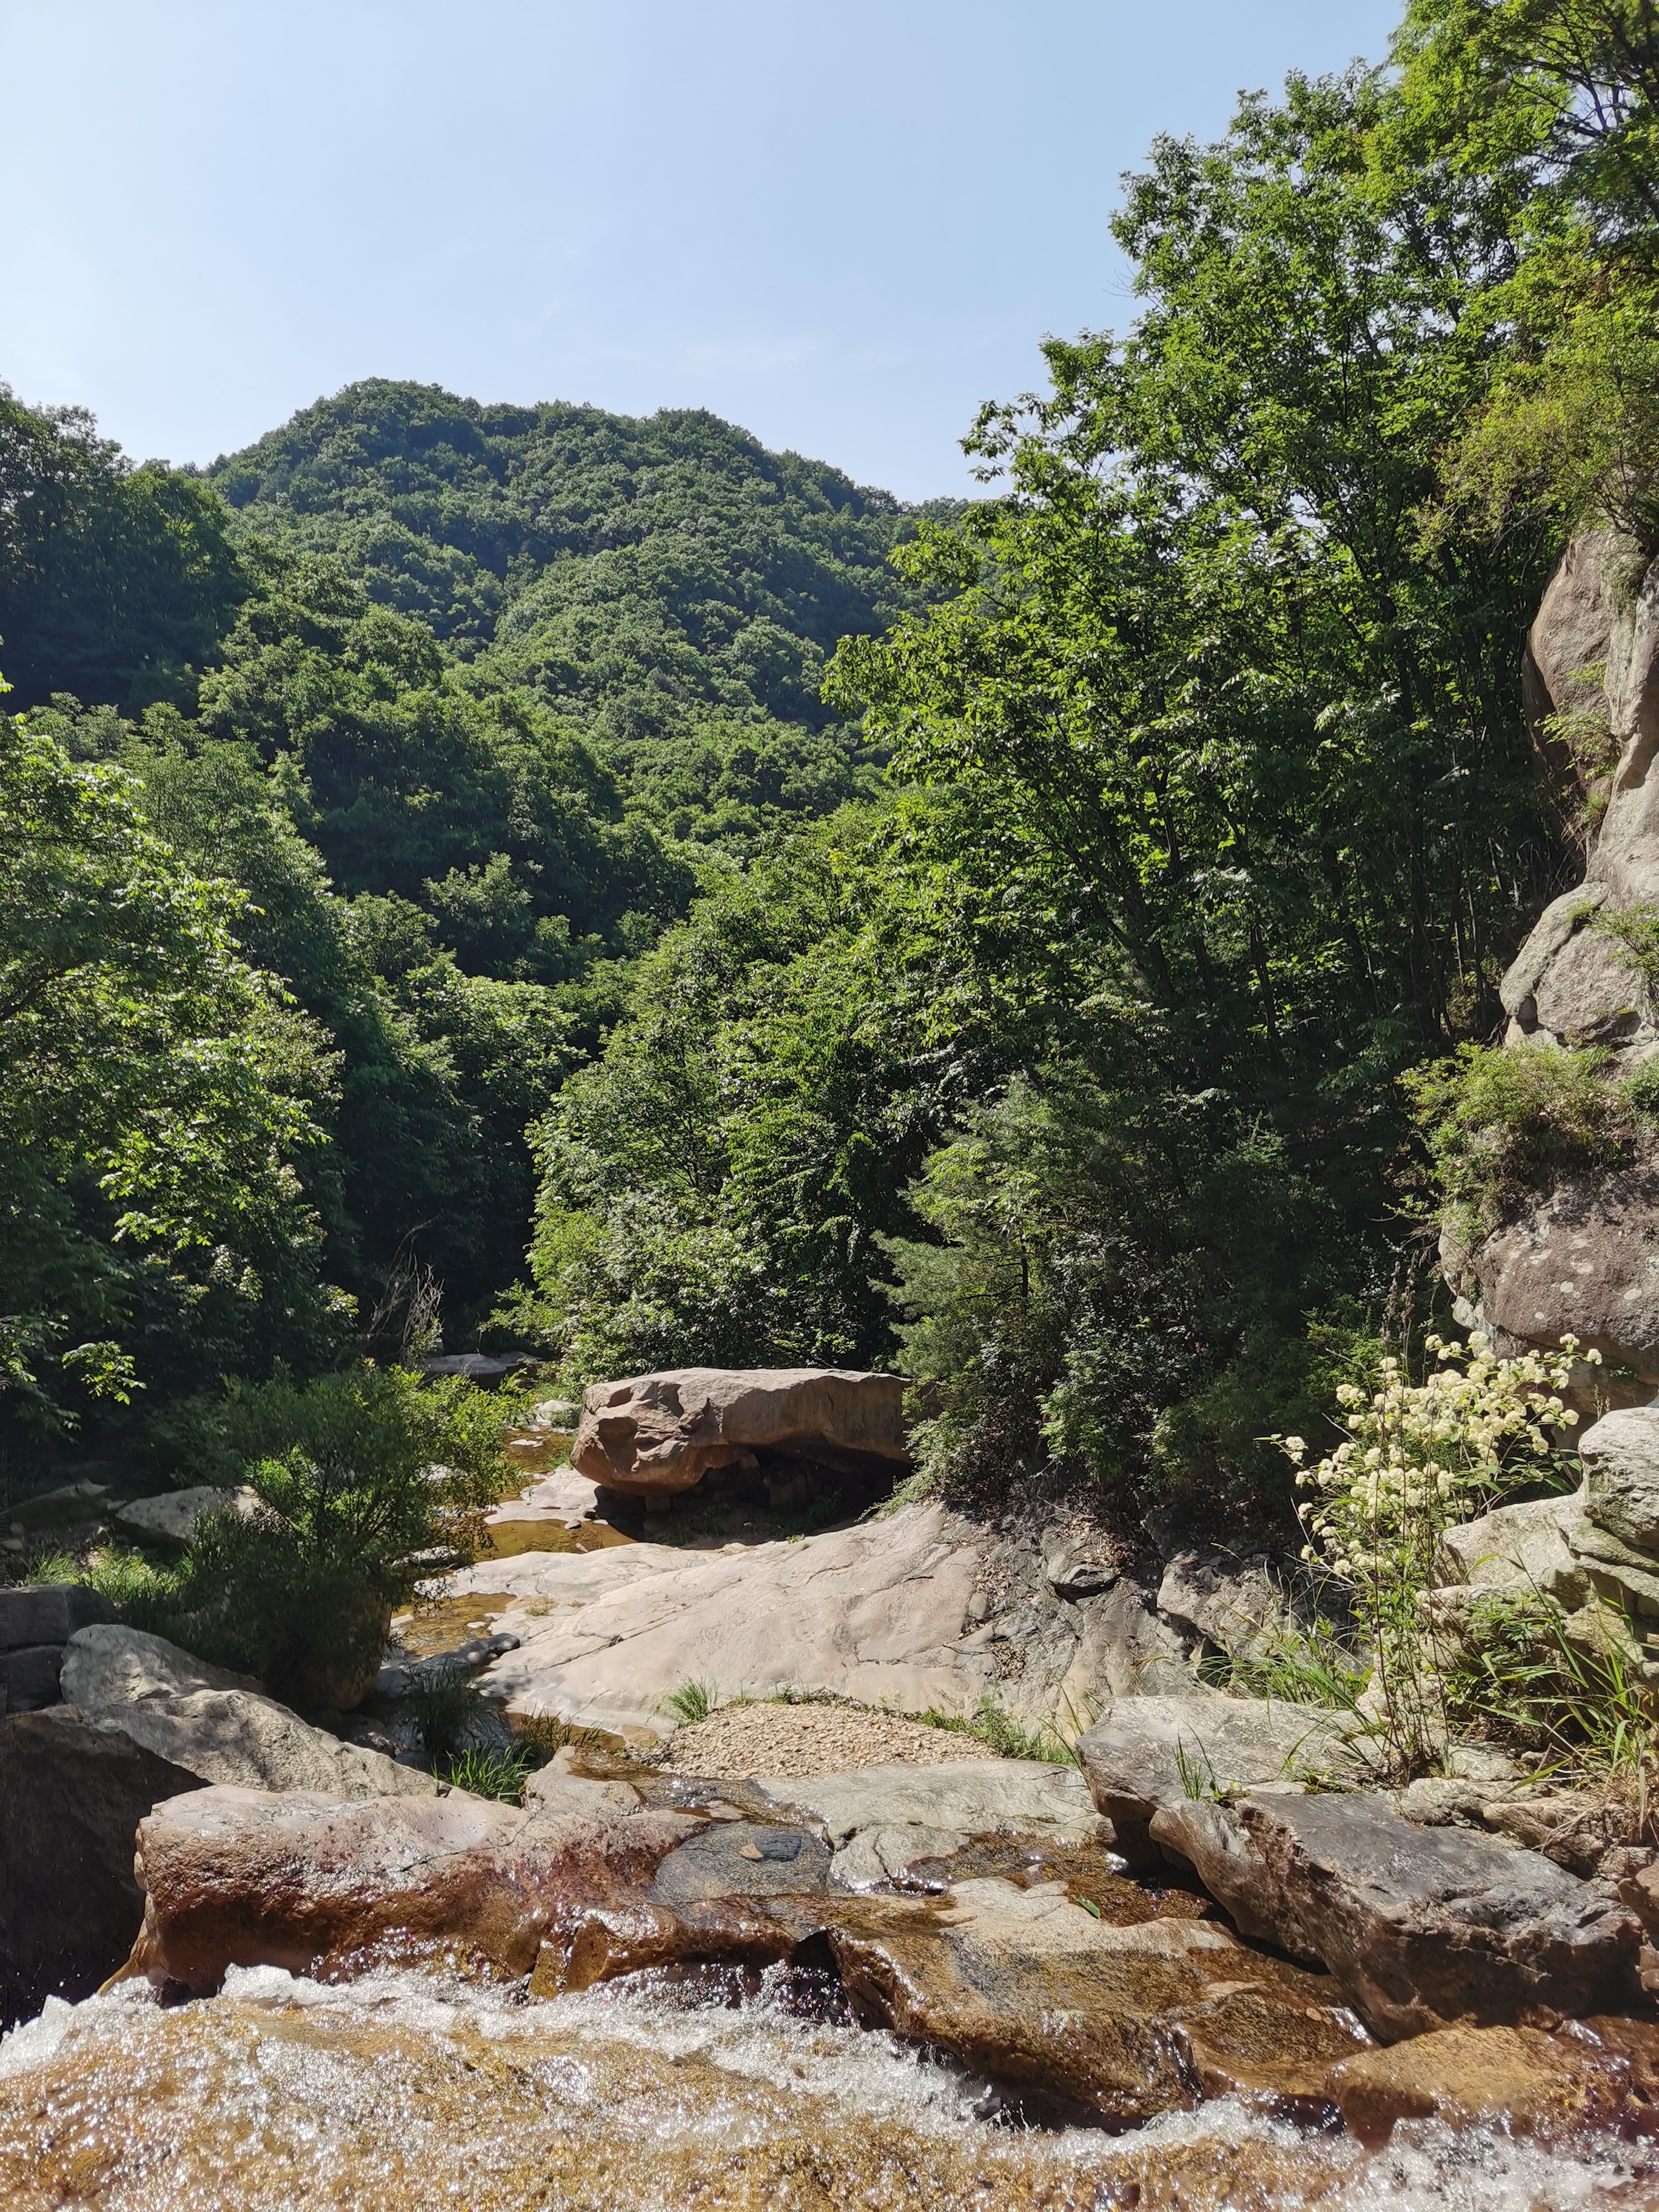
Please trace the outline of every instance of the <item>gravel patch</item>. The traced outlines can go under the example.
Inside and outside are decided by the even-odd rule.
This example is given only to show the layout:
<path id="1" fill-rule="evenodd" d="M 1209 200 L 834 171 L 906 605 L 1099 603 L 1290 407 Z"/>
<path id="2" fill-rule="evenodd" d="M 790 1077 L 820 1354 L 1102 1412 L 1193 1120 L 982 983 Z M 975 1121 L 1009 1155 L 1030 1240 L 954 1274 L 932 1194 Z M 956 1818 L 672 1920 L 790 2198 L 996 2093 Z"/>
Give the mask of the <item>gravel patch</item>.
<path id="1" fill-rule="evenodd" d="M 758 1702 L 725 1708 L 702 1723 L 679 1727 L 670 1741 L 668 1766 L 710 1778 L 738 1779 L 757 1776 L 808 1777 L 892 1763 L 932 1765 L 994 1757 L 991 1748 L 970 1736 L 936 1729 L 890 1714 L 834 1705 L 788 1705 Z"/>

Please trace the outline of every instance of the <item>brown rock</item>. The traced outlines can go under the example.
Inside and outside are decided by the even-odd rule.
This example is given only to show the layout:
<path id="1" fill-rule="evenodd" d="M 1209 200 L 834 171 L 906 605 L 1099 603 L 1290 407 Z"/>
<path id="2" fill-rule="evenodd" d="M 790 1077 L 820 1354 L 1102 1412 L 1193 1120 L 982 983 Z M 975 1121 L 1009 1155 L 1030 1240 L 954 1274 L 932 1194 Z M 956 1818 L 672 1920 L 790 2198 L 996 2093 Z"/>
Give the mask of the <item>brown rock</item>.
<path id="1" fill-rule="evenodd" d="M 711 1468 L 736 1463 L 759 1449 L 788 1449 L 841 1464 L 897 1471 L 908 1464 L 902 1416 L 904 1379 L 892 1375 L 810 1369 L 732 1370 L 688 1368 L 587 1386 L 571 1453 L 577 1472 L 624 1494 L 647 1497 L 689 1490 Z"/>
<path id="2" fill-rule="evenodd" d="M 465 1796 L 341 1802 L 309 1792 L 267 1793 L 226 1786 L 160 1803 L 138 1828 L 139 1876 L 146 1894 L 143 1929 L 131 1966 L 201 1991 L 216 1987 L 228 1965 L 276 1964 L 292 1972 L 338 1972 L 368 1957 L 416 1959 L 442 1952 L 508 1978 L 528 1972 L 549 1930 L 574 1905 L 626 1899 L 648 1885 L 660 1860 L 702 1824 L 676 1812 L 545 1815 Z"/>
<path id="3" fill-rule="evenodd" d="M 550 1993 L 690 1958 L 832 1964 L 863 2019 L 949 2051 L 967 2066 L 1022 2090 L 1042 2111 L 1123 2127 L 1208 2096 L 1237 2094 L 1276 2106 L 1323 2106 L 1330 2066 L 1364 2046 L 1363 2034 L 1321 1978 L 1247 1949 L 1219 1925 L 1191 1917 L 1139 1917 L 1120 1925 L 1092 1916 L 1069 1900 L 1060 1882 L 1030 1886 L 996 1877 L 961 1881 L 939 1899 L 727 1898 L 672 1911 L 656 1905 L 599 1909 L 580 1916 L 542 1950 L 532 1990 Z"/>
<path id="4" fill-rule="evenodd" d="M 35 2012 L 48 1994 L 82 1999 L 116 1971 L 131 1948 L 143 1916 L 143 1898 L 133 1872 L 134 1837 L 140 1821 L 156 1802 L 192 1787 L 194 1778 L 133 1742 L 118 1730 L 91 1724 L 62 1706 L 0 1721 L 0 2025 Z"/>
<path id="5" fill-rule="evenodd" d="M 1631 2074 L 1629 2062 L 1612 2051 L 1524 2027 L 1445 2029 L 1346 2060 L 1328 2076 L 1328 2087 L 1350 2130 L 1370 2148 L 1381 2147 L 1401 2119 L 1438 2118 L 1460 2128 L 1495 2122 L 1512 2135 L 1550 2141 L 1616 2125 L 1626 2106 Z"/>
<path id="6" fill-rule="evenodd" d="M 1462 1828 L 1419 1828 L 1367 1795 L 1300 1796 L 1259 1793 L 1231 1806 L 1195 1799 L 1159 1813 L 1150 1825 L 1152 1838 L 1187 1858 L 1244 1935 L 1273 1942 L 1330 1971 L 1372 2030 L 1386 2039 L 1412 2036 L 1455 2025 L 1483 2026 L 1580 2014 L 1618 1999 L 1635 1964 L 1640 1925 L 1620 1903 L 1538 1856 Z"/>

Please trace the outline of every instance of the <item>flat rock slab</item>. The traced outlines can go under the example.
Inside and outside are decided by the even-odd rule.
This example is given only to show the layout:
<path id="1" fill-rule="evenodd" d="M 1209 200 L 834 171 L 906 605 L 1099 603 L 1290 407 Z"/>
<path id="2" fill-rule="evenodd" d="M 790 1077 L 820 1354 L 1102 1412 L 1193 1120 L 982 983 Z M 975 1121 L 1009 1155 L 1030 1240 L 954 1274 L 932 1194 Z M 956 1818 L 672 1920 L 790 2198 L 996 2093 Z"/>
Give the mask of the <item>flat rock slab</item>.
<path id="1" fill-rule="evenodd" d="M 88 1996 L 122 1965 L 141 1926 L 144 1899 L 134 1874 L 134 1838 L 138 1824 L 155 1802 L 191 1788 L 192 1777 L 137 1745 L 118 1729 L 97 1725 L 62 1706 L 0 1721 L 0 2027 L 36 2013 L 49 1994 L 77 2000 Z"/>
<path id="2" fill-rule="evenodd" d="M 154 1495 L 120 1507 L 112 1516 L 114 1525 L 128 1536 L 141 1543 L 187 1547 L 200 1522 L 212 1514 L 232 1509 L 245 1517 L 257 1510 L 259 1502 L 254 1491 L 246 1486 L 229 1488 L 203 1486 Z"/>
<path id="3" fill-rule="evenodd" d="M 350 1802 L 318 1794 L 210 1788 L 158 1804 L 138 1828 L 138 1866 L 147 1902 L 131 1968 L 202 1990 L 216 1988 L 228 1966 L 278 1965 L 293 1972 L 353 1973 L 377 1961 L 416 1964 L 442 1955 L 510 1978 L 529 1972 L 549 1931 L 574 1907 L 640 1895 L 666 1855 L 703 1825 L 690 1814 L 643 1810 L 546 1815 L 453 1792 L 442 1798 L 385 1798 Z"/>
<path id="4" fill-rule="evenodd" d="M 902 1411 L 905 1381 L 893 1375 L 832 1370 L 687 1368 L 588 1385 L 570 1455 L 575 1471 L 626 1495 L 647 1497 L 691 1488 L 709 1469 L 738 1462 L 758 1449 L 826 1450 L 831 1457 L 901 1471 L 908 1463 Z"/>
<path id="5" fill-rule="evenodd" d="M 822 1534 L 799 1544 L 775 1543 L 708 1554 L 642 1543 L 581 1554 L 526 1553 L 456 1577 L 455 1589 L 505 1591 L 520 1599 L 496 1624 L 520 1638 L 519 1647 L 489 1667 L 481 1685 L 518 1712 L 553 1714 L 574 1724 L 622 1731 L 665 1730 L 670 1694 L 688 1680 L 708 1683 L 719 1698 L 766 1698 L 791 1685 L 828 1690 L 869 1705 L 969 1714 L 999 1684 L 991 1653 L 961 1649 L 980 1556 L 971 1545 L 945 1540 L 945 1517 L 937 1507 L 906 1508 L 884 1521 Z"/>
<path id="6" fill-rule="evenodd" d="M 0 1589 L 0 1650 L 48 1644 L 64 1644 L 76 1631 L 94 1624 L 115 1620 L 115 1608 L 101 1593 L 81 1584 L 67 1583 Z"/>
<path id="7" fill-rule="evenodd" d="M 380 1753 L 337 1739 L 264 1694 L 252 1680 L 209 1665 L 161 1638 L 121 1625 L 96 1625 L 76 1632 L 64 1650 L 59 1684 L 64 1702 L 121 1731 L 150 1752 L 205 1783 L 263 1790 L 314 1790 L 341 1798 L 437 1796 L 440 1786 L 429 1774 L 403 1766 Z"/>
<path id="8" fill-rule="evenodd" d="M 1377 2035 L 1395 2039 L 1460 2025 L 1482 2026 L 1577 2014 L 1616 2006 L 1635 1961 L 1640 1924 L 1623 1906 L 1538 1856 L 1461 1828 L 1417 1828 L 1376 1798 L 1361 1794 L 1304 1796 L 1256 1793 L 1231 1806 L 1196 1798 L 1159 1811 L 1150 1824 L 1152 1838 L 1186 1858 L 1244 1935 L 1275 1943 L 1293 1956 L 1324 1965 Z"/>
<path id="9" fill-rule="evenodd" d="M 925 1768 L 901 1764 L 811 1778 L 766 1778 L 754 1784 L 762 1799 L 819 1824 L 835 1853 L 831 1873 L 837 1886 L 859 1891 L 905 1878 L 915 1862 L 950 1856 L 975 1837 L 1009 1833 L 1066 1844 L 1097 1841 L 1101 1828 L 1083 1776 L 1074 1768 L 1042 1762 L 988 1759 Z"/>

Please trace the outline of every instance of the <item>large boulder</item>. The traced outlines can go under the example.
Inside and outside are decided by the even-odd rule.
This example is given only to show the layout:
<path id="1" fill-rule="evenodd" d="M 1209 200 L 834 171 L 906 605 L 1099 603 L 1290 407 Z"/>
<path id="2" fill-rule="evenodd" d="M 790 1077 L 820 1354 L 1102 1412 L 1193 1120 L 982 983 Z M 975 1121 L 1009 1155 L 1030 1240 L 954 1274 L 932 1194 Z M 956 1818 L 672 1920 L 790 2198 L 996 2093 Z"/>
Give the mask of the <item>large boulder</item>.
<path id="1" fill-rule="evenodd" d="M 60 1680 L 64 1700 L 100 1724 L 119 1729 L 136 1743 L 201 1782 L 264 1790 L 313 1790 L 343 1798 L 437 1796 L 441 1787 L 431 1776 L 308 1724 L 245 1677 L 210 1666 L 158 1637 L 121 1625 L 95 1625 L 75 1632 L 65 1649 Z"/>
<path id="2" fill-rule="evenodd" d="M 258 1510 L 260 1500 L 252 1488 L 199 1486 L 137 1499 L 118 1509 L 112 1516 L 115 1526 L 125 1535 L 142 1544 L 188 1546 L 199 1523 L 210 1516 L 231 1508 L 246 1518 Z"/>
<path id="3" fill-rule="evenodd" d="M 98 1724 L 61 1707 L 0 1720 L 0 2027 L 36 2012 L 49 1994 L 76 2000 L 89 1994 L 122 1964 L 139 1929 L 144 1905 L 132 1864 L 136 1829 L 155 1803 L 191 1788 L 195 1778 L 142 1747 L 116 1727 Z"/>
<path id="4" fill-rule="evenodd" d="M 689 1367 L 587 1386 L 572 1449 L 572 1463 L 578 1472 L 624 1495 L 650 1498 L 688 1490 L 711 1468 L 735 1465 L 761 1449 L 793 1452 L 834 1465 L 901 1471 L 908 1463 L 902 1413 L 904 1379 L 893 1375 L 810 1369 L 731 1370 Z"/>
<path id="5" fill-rule="evenodd" d="M 362 1970 L 372 1960 L 416 1962 L 438 1954 L 509 1979 L 529 1972 L 560 1916 L 579 1903 L 599 1904 L 641 1893 L 665 1856 L 703 1825 L 690 1814 L 641 1810 L 545 1815 L 454 1792 L 442 1798 L 379 1798 L 351 1802 L 315 1793 L 211 1788 L 160 1802 L 138 1826 L 138 1875 L 145 1893 L 143 1929 L 132 1952 L 131 1970 L 203 1990 L 216 1988 L 229 1966 L 272 1965 L 322 1975 Z"/>
<path id="6" fill-rule="evenodd" d="M 1575 1493 L 1499 1507 L 1468 1522 L 1445 1529 L 1439 1539 L 1434 1563 L 1434 1580 L 1438 1586 L 1536 1594 L 1554 1599 L 1571 1611 L 1583 1604 L 1587 1595 L 1586 1579 L 1569 1538 L 1582 1519 L 1582 1498 Z"/>
<path id="7" fill-rule="evenodd" d="M 1241 1559 L 1230 1551 L 1188 1547 L 1169 1559 L 1156 1597 L 1159 1614 L 1236 1659 L 1266 1657 L 1296 1626 L 1295 1610 L 1289 1593 L 1266 1556 Z"/>
<path id="8" fill-rule="evenodd" d="M 1195 1796 L 1154 1814 L 1151 1837 L 1188 1862 L 1243 1933 L 1328 1970 L 1372 2030 L 1385 2040 L 1460 2025 L 1483 2026 L 1590 2012 L 1618 2002 L 1636 1964 L 1640 1924 L 1623 1905 L 1538 1856 L 1461 1828 L 1417 1828 L 1374 1796 L 1253 1793 L 1231 1804 Z"/>
<path id="9" fill-rule="evenodd" d="M 76 1584 L 52 1584 L 0 1590 L 0 1715 L 39 1711 L 60 1702 L 60 1675 L 64 1649 L 70 1635 L 86 1625 L 114 1620 L 114 1607 L 98 1591 Z"/>

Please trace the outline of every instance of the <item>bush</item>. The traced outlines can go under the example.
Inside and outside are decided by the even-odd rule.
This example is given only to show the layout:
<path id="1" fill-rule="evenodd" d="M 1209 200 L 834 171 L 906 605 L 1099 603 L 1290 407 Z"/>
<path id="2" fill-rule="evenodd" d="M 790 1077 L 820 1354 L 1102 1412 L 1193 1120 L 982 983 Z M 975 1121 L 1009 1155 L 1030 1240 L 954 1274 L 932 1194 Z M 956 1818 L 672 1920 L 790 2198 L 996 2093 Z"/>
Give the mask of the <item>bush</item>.
<path id="1" fill-rule="evenodd" d="M 1465 1045 L 1454 1058 L 1403 1078 L 1429 1145 L 1437 1183 L 1452 1204 L 1473 1209 L 1484 1228 L 1494 1225 L 1505 1203 L 1522 1192 L 1571 1175 L 1603 1171 L 1628 1156 L 1633 1134 L 1632 1103 L 1621 1087 L 1605 1079 L 1609 1054 L 1603 1049 L 1559 1050 L 1542 1046 L 1517 1050 Z"/>
<path id="2" fill-rule="evenodd" d="M 167 1633 L 206 1656 L 257 1675 L 277 1695 L 303 1708 L 352 1706 L 366 1693 L 379 1664 L 392 1609 L 441 1559 L 471 1559 L 480 1546 L 483 1513 L 514 1479 L 502 1444 L 504 1404 L 463 1382 L 427 1382 L 406 1370 L 363 1364 L 301 1387 L 283 1374 L 267 1385 L 234 1389 L 203 1440 L 203 1455 L 216 1479 L 248 1484 L 261 1502 L 252 1516 L 226 1510 L 199 1524 L 173 1589 Z"/>

